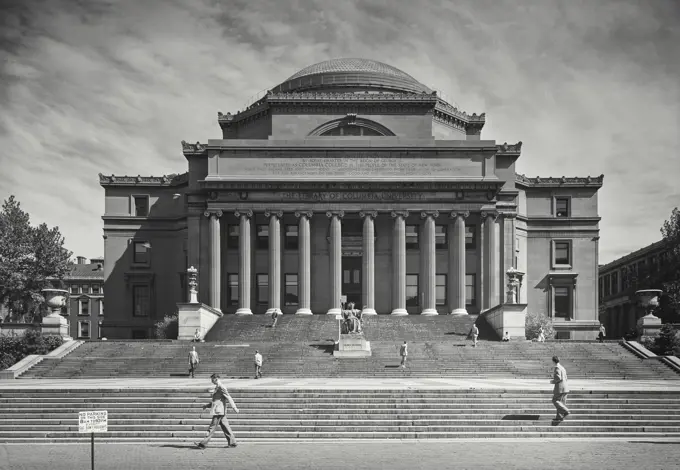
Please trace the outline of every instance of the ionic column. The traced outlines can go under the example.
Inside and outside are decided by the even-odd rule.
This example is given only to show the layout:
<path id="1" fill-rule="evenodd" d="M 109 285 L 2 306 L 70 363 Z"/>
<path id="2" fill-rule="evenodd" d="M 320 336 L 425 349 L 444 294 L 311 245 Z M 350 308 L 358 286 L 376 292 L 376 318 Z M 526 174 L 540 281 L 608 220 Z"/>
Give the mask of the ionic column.
<path id="1" fill-rule="evenodd" d="M 374 220 L 377 216 L 377 211 L 361 211 L 360 216 L 364 219 L 363 226 L 363 234 L 362 283 L 362 315 L 376 315 L 375 306 L 375 237 Z"/>
<path id="2" fill-rule="evenodd" d="M 451 314 L 467 314 L 466 305 L 465 289 L 466 285 L 466 259 L 465 220 L 469 215 L 468 211 L 452 212 L 449 216 L 454 219 L 454 223 L 450 232 L 452 235 L 449 239 L 449 269 L 448 290 L 450 302 L 452 309 Z"/>
<path id="3" fill-rule="evenodd" d="M 423 309 L 420 315 L 437 315 L 436 302 L 436 251 L 435 228 L 435 220 L 439 215 L 439 211 L 422 211 L 421 218 L 425 219 L 424 232 L 424 244 L 422 253 L 424 264 L 424 271 L 421 275 L 423 279 Z"/>
<path id="4" fill-rule="evenodd" d="M 253 314 L 250 307 L 251 295 L 251 233 L 250 220 L 254 214 L 250 209 L 243 211 L 235 211 L 235 215 L 240 218 L 239 247 L 239 307 L 235 314 L 244 315 L 248 315 Z"/>
<path id="5" fill-rule="evenodd" d="M 484 258 L 485 262 L 483 268 L 484 292 L 484 302 L 483 309 L 488 309 L 496 306 L 500 303 L 499 294 L 499 276 L 498 257 L 496 238 L 495 222 L 498 215 L 496 211 L 490 212 L 482 212 L 481 215 L 484 225 Z"/>
<path id="6" fill-rule="evenodd" d="M 332 315 L 341 315 L 342 278 L 342 258 L 341 235 L 341 219 L 344 215 L 344 211 L 329 211 L 325 214 L 331 219 L 330 231 L 330 305 L 327 314 Z"/>
<path id="7" fill-rule="evenodd" d="M 393 211 L 391 214 L 394 219 L 393 240 L 393 306 L 392 315 L 408 315 L 406 308 L 406 247 L 405 220 L 408 216 L 408 211 Z"/>
<path id="8" fill-rule="evenodd" d="M 223 215 L 221 210 L 204 211 L 204 215 L 209 218 L 210 252 L 210 261 L 209 265 L 210 273 L 210 292 L 209 296 L 210 302 L 210 306 L 221 311 L 220 293 L 221 273 L 220 267 L 221 257 L 221 250 L 220 223 L 219 218 Z"/>
<path id="9" fill-rule="evenodd" d="M 268 276 L 269 292 L 269 308 L 265 314 L 271 315 L 274 310 L 280 310 L 281 288 L 281 244 L 280 221 L 283 215 L 283 211 L 266 211 L 264 216 L 269 217 L 269 272 Z"/>
<path id="10" fill-rule="evenodd" d="M 298 309 L 295 314 L 302 314 L 311 315 L 310 302 L 311 284 L 311 255 L 310 232 L 310 220 L 313 214 L 311 211 L 298 211 L 294 213 L 299 220 L 298 273 Z"/>

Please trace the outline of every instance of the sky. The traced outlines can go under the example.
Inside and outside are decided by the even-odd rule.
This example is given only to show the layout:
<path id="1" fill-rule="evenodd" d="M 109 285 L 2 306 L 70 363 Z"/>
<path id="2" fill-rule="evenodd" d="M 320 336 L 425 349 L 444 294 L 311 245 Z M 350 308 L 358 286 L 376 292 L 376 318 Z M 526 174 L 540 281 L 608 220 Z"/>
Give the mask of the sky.
<path id="1" fill-rule="evenodd" d="M 381 61 L 399 68 L 439 92 L 466 112 L 487 113 L 482 138 L 524 143 L 516 171 L 532 176 L 606 176 L 599 197 L 600 230 L 600 263 L 606 263 L 660 239 L 659 227 L 680 203 L 680 46 L 680 1 L 672 0 L 464 0 L 416 2 L 412 0 L 0 0 L 0 199 L 15 195 L 34 222 L 59 227 L 71 252 L 90 258 L 103 255 L 104 192 L 97 174 L 162 175 L 187 171 L 179 141 L 200 142 L 221 137 L 216 112 L 236 112 L 254 97 L 308 65 L 337 57 L 359 57 Z"/>

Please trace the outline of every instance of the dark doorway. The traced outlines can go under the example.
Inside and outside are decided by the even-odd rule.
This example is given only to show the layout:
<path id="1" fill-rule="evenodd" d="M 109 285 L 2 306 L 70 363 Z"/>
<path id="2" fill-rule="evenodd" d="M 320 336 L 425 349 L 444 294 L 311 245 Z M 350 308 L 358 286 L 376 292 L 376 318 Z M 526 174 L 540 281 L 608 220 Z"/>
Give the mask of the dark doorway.
<path id="1" fill-rule="evenodd" d="M 342 295 L 347 296 L 347 302 L 355 302 L 355 308 L 360 309 L 362 308 L 362 281 L 361 277 L 362 273 L 362 257 L 343 257 L 342 262 Z"/>

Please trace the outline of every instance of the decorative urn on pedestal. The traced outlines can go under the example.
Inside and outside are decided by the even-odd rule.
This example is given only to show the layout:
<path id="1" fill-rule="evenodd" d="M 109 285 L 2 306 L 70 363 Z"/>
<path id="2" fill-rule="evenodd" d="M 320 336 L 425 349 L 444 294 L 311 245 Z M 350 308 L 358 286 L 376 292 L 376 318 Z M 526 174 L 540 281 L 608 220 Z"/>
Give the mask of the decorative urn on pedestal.
<path id="1" fill-rule="evenodd" d="M 50 313 L 42 319 L 42 334 L 48 336 L 60 336 L 65 339 L 70 339 L 67 320 L 60 314 L 61 308 L 65 306 L 69 294 L 68 290 L 47 288 L 41 291 L 45 299 L 46 304 L 50 310 Z"/>
<path id="2" fill-rule="evenodd" d="M 659 298 L 663 291 L 660 289 L 647 289 L 635 291 L 635 294 L 637 298 L 638 304 L 647 314 L 637 321 L 637 330 L 640 336 L 652 336 L 657 335 L 661 327 L 661 319 L 655 316 L 652 312 L 659 306 Z"/>

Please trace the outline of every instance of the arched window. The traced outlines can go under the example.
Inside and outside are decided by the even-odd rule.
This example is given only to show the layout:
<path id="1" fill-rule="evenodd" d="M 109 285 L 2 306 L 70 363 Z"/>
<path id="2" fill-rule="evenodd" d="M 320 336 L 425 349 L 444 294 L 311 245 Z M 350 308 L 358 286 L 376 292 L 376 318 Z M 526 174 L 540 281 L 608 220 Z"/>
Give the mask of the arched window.
<path id="1" fill-rule="evenodd" d="M 370 128 L 361 126 L 353 125 L 346 125 L 342 126 L 336 127 L 322 133 L 321 136 L 382 136 L 382 134 L 375 130 Z"/>

